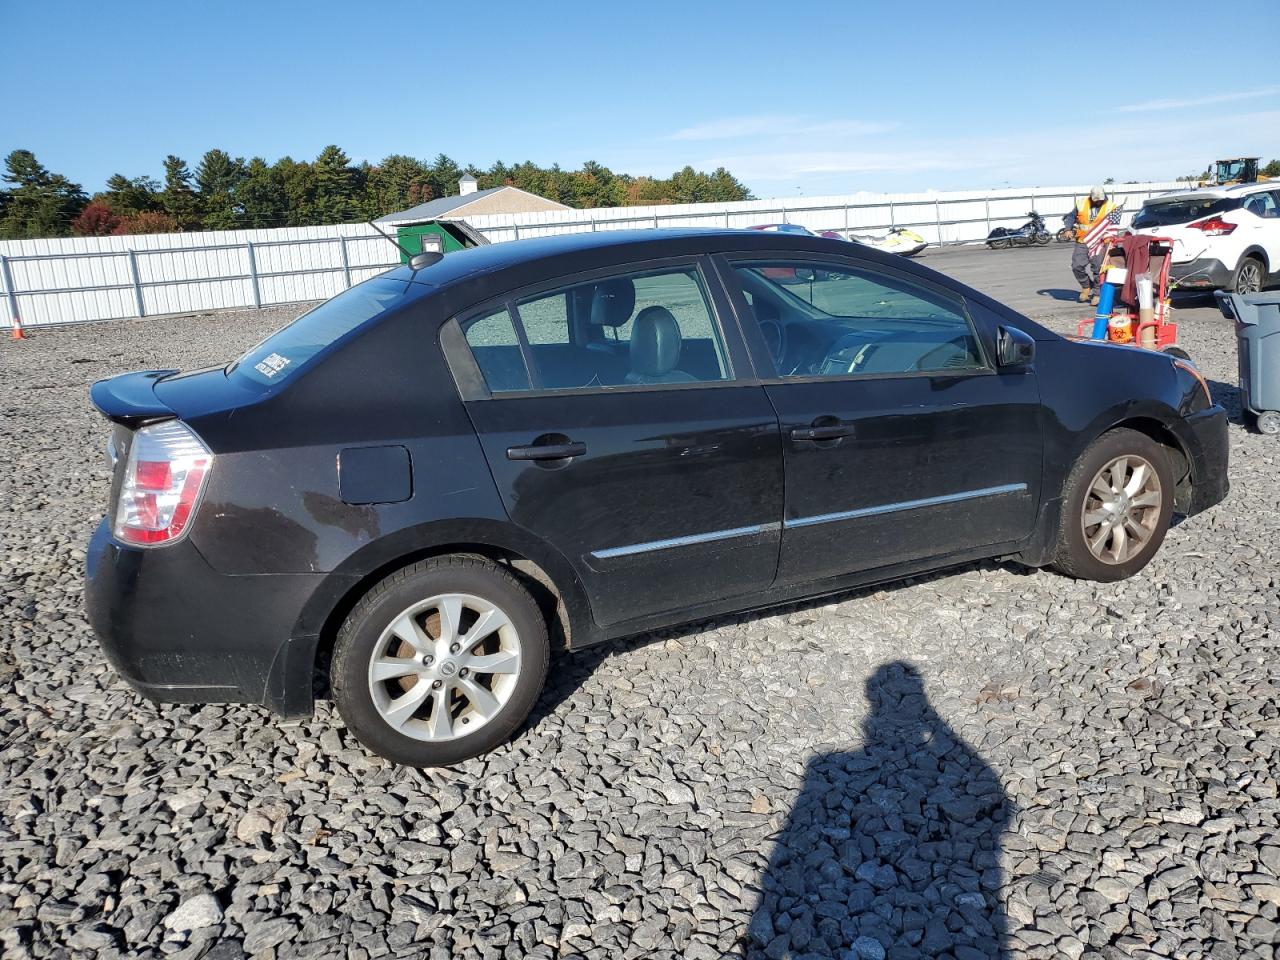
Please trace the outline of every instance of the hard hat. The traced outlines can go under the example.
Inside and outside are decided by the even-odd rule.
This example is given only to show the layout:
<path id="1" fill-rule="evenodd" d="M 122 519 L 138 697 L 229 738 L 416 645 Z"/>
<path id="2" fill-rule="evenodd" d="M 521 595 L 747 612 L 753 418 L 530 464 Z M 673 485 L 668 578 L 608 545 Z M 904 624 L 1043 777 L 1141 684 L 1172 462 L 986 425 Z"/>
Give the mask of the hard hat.
<path id="1" fill-rule="evenodd" d="M 1106 200 L 1106 192 L 1102 186 L 1094 186 L 1090 192 L 1090 200 L 1097 202 L 1102 202 Z"/>

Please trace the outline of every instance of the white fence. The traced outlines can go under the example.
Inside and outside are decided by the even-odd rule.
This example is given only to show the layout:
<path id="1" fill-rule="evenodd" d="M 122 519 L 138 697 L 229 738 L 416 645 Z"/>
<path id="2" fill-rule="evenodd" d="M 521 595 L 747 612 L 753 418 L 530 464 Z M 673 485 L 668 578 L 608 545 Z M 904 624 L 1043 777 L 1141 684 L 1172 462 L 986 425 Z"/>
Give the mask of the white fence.
<path id="1" fill-rule="evenodd" d="M 334 226 L 114 237 L 0 241 L 0 301 L 5 302 L 6 326 L 17 316 L 23 325 L 36 326 L 259 306 L 324 299 L 397 263 L 400 257 L 389 243 L 364 224 Z M 936 245 L 981 241 L 994 227 L 1019 225 L 1033 208 L 1046 217 L 1052 230 L 1087 186 L 916 194 L 870 194 L 773 200 L 486 215 L 467 219 L 469 224 L 493 242 L 564 233 L 657 227 L 741 227 L 778 222 L 799 224 L 816 231 L 874 230 L 907 225 Z M 1110 189 L 1130 215 L 1149 197 L 1186 186 L 1178 183 L 1119 184 Z"/>
<path id="2" fill-rule="evenodd" d="M 1076 186 L 903 194 L 858 194 L 824 197 L 758 200 L 731 203 L 670 205 L 486 215 L 467 218 L 467 222 L 493 242 L 564 233 L 653 227 L 709 227 L 742 228 L 769 223 L 794 223 L 818 232 L 829 230 L 872 232 L 894 226 L 910 227 L 935 246 L 982 241 L 995 227 L 1020 225 L 1033 209 L 1045 216 L 1051 231 L 1061 226 L 1060 218 L 1074 209 L 1075 199 L 1089 191 L 1090 186 Z M 1152 182 L 1108 186 L 1113 197 L 1124 205 L 1126 217 L 1131 217 L 1147 198 L 1187 187 L 1183 182 Z"/>
<path id="3" fill-rule="evenodd" d="M 0 297 L 6 304 L 6 318 L 19 317 L 24 327 L 258 306 L 325 299 L 400 262 L 396 250 L 365 224 L 338 226 L 0 242 Z"/>

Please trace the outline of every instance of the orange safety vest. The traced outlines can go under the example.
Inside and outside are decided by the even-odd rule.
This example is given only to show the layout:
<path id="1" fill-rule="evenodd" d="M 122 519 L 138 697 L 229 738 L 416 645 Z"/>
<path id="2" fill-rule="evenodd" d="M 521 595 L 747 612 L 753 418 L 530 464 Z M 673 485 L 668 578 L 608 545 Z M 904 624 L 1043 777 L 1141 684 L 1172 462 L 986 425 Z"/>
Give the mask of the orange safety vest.
<path id="1" fill-rule="evenodd" d="M 1092 205 L 1091 199 L 1086 196 L 1076 201 L 1076 212 L 1075 235 L 1077 242 L 1083 241 L 1084 237 L 1093 226 L 1102 218 L 1107 216 L 1114 210 L 1116 205 L 1109 197 L 1099 206 L 1097 214 L 1091 217 L 1090 213 Z"/>

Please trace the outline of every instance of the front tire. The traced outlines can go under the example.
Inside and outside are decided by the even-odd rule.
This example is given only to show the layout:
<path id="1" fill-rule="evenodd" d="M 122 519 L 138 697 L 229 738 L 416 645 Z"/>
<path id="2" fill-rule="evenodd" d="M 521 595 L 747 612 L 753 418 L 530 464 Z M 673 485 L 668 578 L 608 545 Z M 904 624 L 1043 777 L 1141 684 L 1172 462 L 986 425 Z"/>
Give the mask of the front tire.
<path id="1" fill-rule="evenodd" d="M 1157 552 L 1167 532 L 1174 505 L 1174 477 L 1165 449 L 1146 435 L 1127 428 L 1117 428 L 1102 435 L 1087 448 L 1074 465 L 1066 481 L 1053 566 L 1062 573 L 1076 578 L 1107 582 L 1123 580 L 1139 572 Z"/>
<path id="2" fill-rule="evenodd" d="M 478 756 L 504 743 L 528 716 L 543 686 L 550 656 L 546 624 L 532 596 L 509 571 L 485 559 L 447 555 L 413 564 L 385 578 L 358 603 L 339 630 L 332 663 L 331 686 L 335 703 L 347 727 L 367 748 L 396 763 L 419 767 L 447 766 Z"/>

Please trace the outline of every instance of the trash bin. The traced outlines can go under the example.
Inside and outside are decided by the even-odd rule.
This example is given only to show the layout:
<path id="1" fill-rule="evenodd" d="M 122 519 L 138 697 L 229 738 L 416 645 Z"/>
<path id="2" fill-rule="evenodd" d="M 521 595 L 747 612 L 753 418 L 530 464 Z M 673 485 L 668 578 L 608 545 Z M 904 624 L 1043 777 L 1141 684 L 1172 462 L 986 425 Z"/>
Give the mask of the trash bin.
<path id="1" fill-rule="evenodd" d="M 1242 295 L 1218 291 L 1216 296 L 1221 312 L 1234 322 L 1237 337 L 1239 382 L 1243 410 L 1252 415 L 1259 432 L 1273 435 L 1280 434 L 1280 291 L 1247 295 Z"/>

